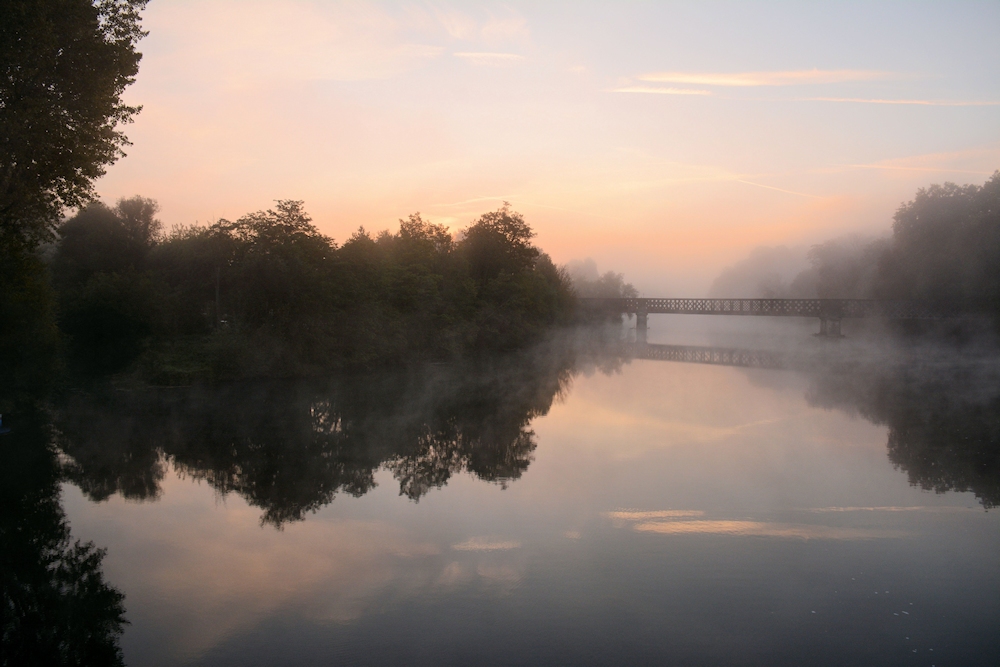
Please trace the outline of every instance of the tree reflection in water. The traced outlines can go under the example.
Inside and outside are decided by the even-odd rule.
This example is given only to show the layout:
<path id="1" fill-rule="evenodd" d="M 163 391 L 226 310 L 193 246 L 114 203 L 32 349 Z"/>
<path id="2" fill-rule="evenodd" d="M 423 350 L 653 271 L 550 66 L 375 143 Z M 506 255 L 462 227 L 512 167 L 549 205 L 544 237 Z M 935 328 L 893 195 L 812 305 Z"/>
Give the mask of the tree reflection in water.
<path id="1" fill-rule="evenodd" d="M 1000 506 L 1000 359 L 993 354 L 961 352 L 951 349 L 913 350 L 889 363 L 854 361 L 830 364 L 810 372 L 813 382 L 806 399 L 813 405 L 839 409 L 858 414 L 872 422 L 888 426 L 888 457 L 894 465 L 907 473 L 911 484 L 940 493 L 950 491 L 973 492 L 985 508 Z"/>
<path id="2" fill-rule="evenodd" d="M 13 431 L 0 437 L 0 583 L 2 590 L 0 665 L 122 665 L 122 655 L 118 642 L 125 623 L 124 595 L 104 581 L 101 565 L 104 552 L 92 544 L 73 541 L 60 502 L 60 469 L 45 415 L 31 408 L 15 411 L 15 417 L 8 422 Z"/>
<path id="3" fill-rule="evenodd" d="M 95 501 L 116 493 L 137 500 L 156 498 L 168 460 L 183 473 L 208 482 L 221 493 L 235 492 L 263 511 L 262 522 L 278 526 L 297 520 L 331 502 L 339 492 L 359 497 L 374 487 L 377 470 L 389 469 L 400 485 L 400 493 L 416 501 L 464 470 L 483 480 L 503 485 L 520 477 L 530 464 L 537 443 L 530 422 L 547 411 L 577 373 L 599 367 L 610 373 L 631 360 L 639 348 L 615 343 L 581 346 L 558 341 L 532 353 L 474 364 L 434 365 L 320 381 L 257 382 L 216 388 L 189 388 L 73 395 L 55 412 L 59 446 L 67 456 L 63 473 Z M 927 350 L 913 354 L 822 355 L 822 361 L 800 356 L 791 365 L 812 379 L 806 398 L 812 405 L 846 411 L 889 427 L 889 459 L 908 474 L 911 482 L 931 491 L 973 491 L 986 508 L 1000 504 L 1000 373 L 993 358 Z"/>
<path id="4" fill-rule="evenodd" d="M 434 365 L 320 381 L 258 382 L 221 387 L 71 395 L 56 411 L 59 447 L 68 457 L 64 473 L 92 499 L 101 500 L 116 492 L 135 500 L 156 499 L 168 459 L 181 472 L 209 483 L 221 493 L 235 492 L 263 511 L 262 522 L 280 526 L 330 503 L 339 492 L 360 496 L 375 486 L 375 471 L 385 467 L 399 480 L 400 493 L 416 501 L 463 470 L 501 486 L 520 477 L 530 464 L 537 443 L 529 422 L 546 412 L 567 387 L 575 369 L 598 363 L 592 355 L 582 355 L 579 348 L 556 342 L 530 353 L 474 364 Z M 622 361 L 617 356 L 600 359 L 610 370 Z"/>
<path id="5" fill-rule="evenodd" d="M 3 587 L 2 664 L 121 664 L 118 640 L 125 622 L 122 594 L 105 583 L 101 570 L 102 550 L 73 541 L 60 504 L 59 482 L 69 479 L 94 501 L 118 494 L 133 500 L 155 499 L 168 466 L 207 482 L 221 493 L 235 492 L 263 511 L 261 522 L 280 527 L 330 503 L 339 492 L 360 497 L 375 486 L 375 472 L 385 468 L 399 481 L 400 493 L 416 501 L 462 470 L 501 486 L 520 477 L 530 464 L 537 444 L 530 424 L 535 417 L 546 414 L 577 372 L 614 372 L 637 355 L 639 347 L 615 343 L 583 346 L 556 342 L 530 354 L 472 364 L 433 365 L 320 381 L 259 382 L 211 388 L 76 392 L 66 395 L 50 412 L 17 410 L 12 432 L 0 438 L 0 560 Z M 914 483 L 931 491 L 973 491 L 987 509 L 1000 504 L 1000 367 L 995 356 L 925 350 L 888 355 L 824 355 L 822 361 L 801 356 L 790 364 L 812 380 L 806 398 L 811 405 L 847 411 L 888 427 L 888 456 Z M 694 355 L 700 358 L 757 358 L 731 355 Z"/>

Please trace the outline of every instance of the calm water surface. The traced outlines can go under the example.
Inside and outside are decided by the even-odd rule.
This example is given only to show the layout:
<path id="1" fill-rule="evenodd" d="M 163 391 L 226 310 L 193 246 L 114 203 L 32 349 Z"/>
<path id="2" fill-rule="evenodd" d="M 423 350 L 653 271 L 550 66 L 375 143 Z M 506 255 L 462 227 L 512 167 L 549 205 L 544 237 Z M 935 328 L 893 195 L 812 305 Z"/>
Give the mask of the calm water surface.
<path id="1" fill-rule="evenodd" d="M 306 383 L 250 384 L 216 390 L 166 390 L 141 396 L 76 397 L 54 412 L 65 477 L 61 500 L 74 536 L 108 550 L 102 568 L 108 582 L 123 592 L 129 622 L 121 644 L 129 665 L 666 664 L 992 665 L 1000 660 L 1000 513 L 988 508 L 1000 501 L 997 359 L 964 352 L 855 350 L 848 340 L 833 353 L 809 340 L 784 370 L 551 352 L 477 369 L 437 366 L 404 373 Z"/>

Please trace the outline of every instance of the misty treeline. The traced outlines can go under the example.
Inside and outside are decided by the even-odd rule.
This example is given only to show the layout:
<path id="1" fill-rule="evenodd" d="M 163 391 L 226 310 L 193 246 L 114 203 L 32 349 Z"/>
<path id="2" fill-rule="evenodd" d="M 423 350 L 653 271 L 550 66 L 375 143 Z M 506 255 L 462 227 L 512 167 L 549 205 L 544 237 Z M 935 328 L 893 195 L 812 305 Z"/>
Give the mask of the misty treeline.
<path id="1" fill-rule="evenodd" d="M 875 238 L 854 235 L 828 240 L 809 249 L 804 258 L 788 247 L 759 247 L 748 258 L 723 272 L 710 287 L 712 297 L 913 299 L 944 308 L 981 313 L 1000 314 L 1000 172 L 995 173 L 983 186 L 946 183 L 919 190 L 913 200 L 900 206 L 895 215 L 890 236 Z"/>
<path id="2" fill-rule="evenodd" d="M 572 260 L 566 267 L 566 272 L 571 280 L 576 296 L 583 298 L 633 298 L 638 296 L 638 290 L 631 284 L 625 282 L 624 275 L 612 271 L 608 271 L 602 274 L 598 271 L 596 262 L 590 257 L 583 260 Z"/>
<path id="3" fill-rule="evenodd" d="M 169 383 L 197 376 L 213 378 L 304 374 L 355 365 L 417 357 L 451 359 L 473 351 L 506 351 L 536 340 L 546 328 L 569 323 L 573 308 L 573 291 L 567 275 L 531 242 L 534 233 L 521 215 L 506 205 L 475 220 L 455 238 L 445 227 L 427 222 L 417 213 L 399 222 L 399 231 L 371 234 L 361 228 L 341 245 L 318 231 L 299 201 L 279 201 L 275 208 L 202 227 L 181 227 L 164 234 L 152 200 L 136 197 L 120 200 L 114 208 L 94 201 L 59 227 L 57 240 L 48 252 L 60 328 L 66 339 L 70 366 L 88 373 L 117 372 L 134 365 L 145 377 Z"/>

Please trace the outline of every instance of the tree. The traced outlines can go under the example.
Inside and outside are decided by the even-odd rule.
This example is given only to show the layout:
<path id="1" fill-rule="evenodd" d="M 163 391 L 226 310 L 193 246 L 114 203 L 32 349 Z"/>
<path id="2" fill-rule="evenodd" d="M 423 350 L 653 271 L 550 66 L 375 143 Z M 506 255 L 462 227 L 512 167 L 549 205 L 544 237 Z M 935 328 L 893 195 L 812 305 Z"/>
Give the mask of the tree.
<path id="1" fill-rule="evenodd" d="M 919 190 L 912 201 L 901 206 L 895 214 L 890 246 L 880 259 L 875 294 L 880 297 L 917 299 L 949 307 L 996 313 L 1000 312 L 1000 172 L 996 172 L 983 186 L 947 183 Z"/>
<path id="2" fill-rule="evenodd" d="M 120 200 L 113 210 L 100 202 L 91 202 L 59 228 L 60 241 L 50 263 L 54 284 L 59 293 L 61 330 L 69 336 L 68 347 L 74 365 L 89 371 L 113 371 L 124 367 L 140 352 L 142 341 L 153 332 L 158 299 L 147 269 L 147 257 L 160 239 L 160 222 L 154 217 L 158 207 L 155 201 L 137 196 Z"/>
<path id="3" fill-rule="evenodd" d="M 126 87 L 134 81 L 141 55 L 134 47 L 146 33 L 141 30 L 139 13 L 148 0 L 5 0 L 0 11 L 0 128 L 0 244 L 8 249 L 16 246 L 30 250 L 50 237 L 65 207 L 78 207 L 94 197 L 93 181 L 104 174 L 105 167 L 124 155 L 123 147 L 130 144 L 120 127 L 129 122 L 141 107 L 127 105 L 120 98 Z"/>
<path id="4" fill-rule="evenodd" d="M 57 287 L 63 291 L 82 286 L 93 274 L 143 270 L 147 256 L 159 239 L 162 224 L 154 217 L 159 207 L 154 200 L 136 196 L 120 199 L 113 209 L 100 202 L 93 202 L 85 206 L 79 213 L 68 220 L 59 229 L 60 240 L 52 260 L 52 270 L 55 275 Z"/>
<path id="5" fill-rule="evenodd" d="M 485 281 L 496 278 L 502 272 L 514 274 L 530 269 L 540 254 L 539 250 L 531 244 L 531 239 L 536 235 L 520 214 L 512 210 L 509 203 L 505 202 L 503 206 L 496 211 L 484 214 L 474 223 L 464 231 L 464 236 L 459 245 L 469 263 L 471 273 L 478 281 Z"/>

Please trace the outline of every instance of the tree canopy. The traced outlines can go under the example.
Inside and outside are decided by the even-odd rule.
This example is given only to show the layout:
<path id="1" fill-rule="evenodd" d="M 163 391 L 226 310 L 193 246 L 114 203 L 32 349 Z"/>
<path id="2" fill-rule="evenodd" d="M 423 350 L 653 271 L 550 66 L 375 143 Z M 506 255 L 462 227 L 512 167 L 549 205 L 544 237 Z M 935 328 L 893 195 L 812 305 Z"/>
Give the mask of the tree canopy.
<path id="1" fill-rule="evenodd" d="M 139 13 L 148 0 L 5 0 L 0 11 L 0 127 L 0 244 L 30 248 L 49 238 L 65 207 L 78 207 L 94 197 L 93 182 L 104 173 L 105 167 L 124 155 L 123 147 L 129 144 L 121 126 L 130 122 L 141 107 L 128 105 L 121 99 L 124 89 L 135 80 L 141 55 L 135 47 L 143 35 Z"/>
<path id="2" fill-rule="evenodd" d="M 915 300 L 945 309 L 1000 315 L 1000 171 L 996 173 L 982 185 L 946 183 L 919 189 L 912 200 L 901 205 L 894 215 L 891 236 L 874 238 L 853 235 L 832 239 L 812 247 L 805 256 L 811 266 L 789 276 L 797 263 L 795 253 L 787 248 L 758 248 L 744 261 L 723 273 L 713 286 L 713 296 L 750 296 L 782 298 L 865 298 Z"/>
<path id="3" fill-rule="evenodd" d="M 183 228 L 161 235 L 154 201 L 135 197 L 119 201 L 113 209 L 95 201 L 61 226 L 50 268 L 58 295 L 61 331 L 66 335 L 71 366 L 88 373 L 118 372 L 130 366 L 158 382 L 172 383 L 193 378 L 305 374 L 360 364 L 383 363 L 424 357 L 455 358 L 473 350 L 510 350 L 537 339 L 547 327 L 569 321 L 573 295 L 567 278 L 530 240 L 534 234 L 522 217 L 507 206 L 479 217 L 456 241 L 447 229 L 414 214 L 399 222 L 399 232 L 373 235 L 361 229 L 340 246 L 316 229 L 301 201 L 283 200 L 273 208 L 203 227 Z"/>

